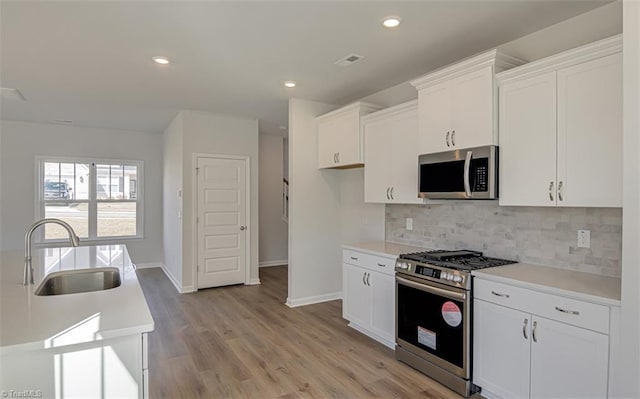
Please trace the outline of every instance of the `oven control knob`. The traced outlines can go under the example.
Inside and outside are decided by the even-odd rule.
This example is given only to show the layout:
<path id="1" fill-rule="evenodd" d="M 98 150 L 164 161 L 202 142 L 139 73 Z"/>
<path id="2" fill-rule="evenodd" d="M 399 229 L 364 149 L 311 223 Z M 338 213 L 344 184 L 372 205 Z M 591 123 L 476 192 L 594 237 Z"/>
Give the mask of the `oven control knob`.
<path id="1" fill-rule="evenodd" d="M 454 276 L 453 280 L 454 282 L 458 282 L 459 283 L 463 281 L 463 277 L 461 276 Z"/>
<path id="2" fill-rule="evenodd" d="M 397 268 L 403 269 L 407 269 L 408 267 L 407 263 L 403 262 L 399 262 L 397 266 L 399 267 Z"/>

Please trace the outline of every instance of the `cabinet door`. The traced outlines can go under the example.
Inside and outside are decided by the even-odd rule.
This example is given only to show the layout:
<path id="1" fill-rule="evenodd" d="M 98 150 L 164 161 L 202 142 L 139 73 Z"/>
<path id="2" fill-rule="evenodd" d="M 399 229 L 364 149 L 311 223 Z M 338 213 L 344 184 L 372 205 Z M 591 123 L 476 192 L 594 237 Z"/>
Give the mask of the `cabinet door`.
<path id="1" fill-rule="evenodd" d="M 608 337 L 603 334 L 534 316 L 532 329 L 531 360 L 531 398 L 607 398 L 608 354 Z"/>
<path id="2" fill-rule="evenodd" d="M 339 115 L 336 115 L 327 120 L 320 121 L 318 124 L 318 156 L 319 168 L 327 168 L 362 163 L 360 151 L 360 132 L 359 113 L 356 109 Z"/>
<path id="3" fill-rule="evenodd" d="M 505 84 L 500 89 L 500 163 L 499 174 L 500 190 L 499 199 L 500 205 L 518 206 L 556 206 L 556 72 Z"/>
<path id="4" fill-rule="evenodd" d="M 450 82 L 446 82 L 420 90 L 419 93 L 419 154 L 435 153 L 451 149 L 450 139 L 451 129 L 451 115 Z M 449 146 L 447 146 L 447 135 L 449 135 Z"/>
<path id="5" fill-rule="evenodd" d="M 479 300 L 474 300 L 473 383 L 499 397 L 508 398 L 529 398 L 530 352 L 530 331 L 531 319 L 530 315 L 513 309 Z"/>
<path id="6" fill-rule="evenodd" d="M 424 203 L 424 199 L 418 198 L 418 119 L 417 110 L 413 109 L 400 116 L 394 123 L 391 132 L 391 158 L 390 167 L 391 171 L 392 201 L 390 202 L 396 203 L 413 204 Z"/>
<path id="7" fill-rule="evenodd" d="M 393 127 L 393 122 L 388 120 L 378 120 L 370 122 L 366 122 L 363 126 L 364 133 L 365 151 L 364 185 L 365 195 L 365 202 L 382 203 L 391 202 L 389 195 L 391 184 L 391 140 Z"/>
<path id="8" fill-rule="evenodd" d="M 622 55 L 618 53 L 558 71 L 558 205 L 576 207 L 622 207 Z"/>
<path id="9" fill-rule="evenodd" d="M 395 342 L 395 277 L 392 275 L 387 275 L 375 272 L 370 272 L 369 282 L 371 286 L 371 328 L 376 334 L 390 342 Z"/>
<path id="10" fill-rule="evenodd" d="M 369 327 L 371 319 L 371 308 L 370 287 L 366 285 L 366 273 L 370 273 L 365 269 L 347 264 L 343 264 L 343 317 L 348 320 L 363 327 Z"/>
<path id="11" fill-rule="evenodd" d="M 451 144 L 454 149 L 460 149 L 497 144 L 494 133 L 494 86 L 493 67 L 489 66 L 482 69 L 451 80 L 451 107 L 452 111 L 451 120 Z"/>

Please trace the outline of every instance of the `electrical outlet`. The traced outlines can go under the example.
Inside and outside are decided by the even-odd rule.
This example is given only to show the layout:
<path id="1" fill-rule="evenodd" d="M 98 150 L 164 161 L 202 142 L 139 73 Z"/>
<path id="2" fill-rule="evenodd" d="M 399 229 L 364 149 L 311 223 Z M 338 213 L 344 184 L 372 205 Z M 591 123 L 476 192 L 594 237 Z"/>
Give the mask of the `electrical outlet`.
<path id="1" fill-rule="evenodd" d="M 590 230 L 578 230 L 577 235 L 577 246 L 581 248 L 590 248 Z"/>
<path id="2" fill-rule="evenodd" d="M 413 230 L 413 219 L 411 218 L 406 218 L 406 230 Z"/>

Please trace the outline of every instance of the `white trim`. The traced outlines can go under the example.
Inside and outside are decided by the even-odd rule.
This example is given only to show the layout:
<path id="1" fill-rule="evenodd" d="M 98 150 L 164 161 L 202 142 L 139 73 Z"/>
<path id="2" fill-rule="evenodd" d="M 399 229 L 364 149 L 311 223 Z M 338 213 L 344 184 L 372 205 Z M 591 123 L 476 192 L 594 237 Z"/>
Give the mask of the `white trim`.
<path id="1" fill-rule="evenodd" d="M 515 57 L 510 56 L 497 49 L 493 49 L 444 67 L 429 73 L 410 82 L 417 90 L 421 90 L 466 74 L 482 69 L 487 66 L 493 66 L 495 72 L 499 72 L 524 64 L 525 61 Z"/>
<path id="2" fill-rule="evenodd" d="M 330 301 L 342 299 L 342 292 L 336 292 L 332 293 L 308 297 L 295 299 L 287 298 L 285 303 L 288 307 L 292 308 Z"/>
<path id="3" fill-rule="evenodd" d="M 151 262 L 147 263 L 135 263 L 135 268 L 138 269 L 145 269 L 158 268 L 162 268 L 163 266 L 163 264 L 159 262 Z"/>
<path id="4" fill-rule="evenodd" d="M 261 283 L 260 279 L 258 278 L 253 278 L 247 283 L 244 284 L 247 285 L 260 285 Z"/>
<path id="5" fill-rule="evenodd" d="M 315 121 L 318 122 L 331 119 L 337 116 L 340 116 L 344 113 L 354 110 L 358 110 L 361 114 L 366 113 L 366 114 L 377 111 L 383 108 L 377 105 L 369 103 L 363 102 L 356 102 L 319 116 L 315 118 Z"/>
<path id="6" fill-rule="evenodd" d="M 350 321 L 348 326 L 365 335 L 386 346 L 394 350 L 396 345 L 394 341 L 386 339 L 381 336 L 362 326 L 356 323 Z"/>
<path id="7" fill-rule="evenodd" d="M 176 289 L 180 294 L 195 292 L 194 286 L 186 286 L 182 287 L 180 286 L 175 278 L 165 265 L 161 262 L 159 265 L 161 269 Z M 140 266 L 136 265 L 138 269 Z M 153 267 L 155 266 L 149 266 L 149 268 Z"/>
<path id="8" fill-rule="evenodd" d="M 525 79 L 586 62 L 595 59 L 622 52 L 622 35 L 616 35 L 611 37 L 556 54 L 503 72 L 496 75 L 496 80 L 499 86 L 514 80 Z"/>
<path id="9" fill-rule="evenodd" d="M 361 117 L 361 129 L 364 129 L 364 124 L 374 122 L 381 120 L 394 120 L 396 116 L 405 117 L 406 112 L 414 111 L 418 111 L 418 100 L 416 99 L 391 107 L 365 115 Z"/>
<path id="10" fill-rule="evenodd" d="M 286 259 L 282 259 L 284 260 L 279 260 L 267 261 L 259 262 L 259 266 L 260 268 L 264 267 L 268 267 L 279 266 L 288 265 L 288 260 Z"/>
<path id="11" fill-rule="evenodd" d="M 194 291 L 198 291 L 198 273 L 197 269 L 198 253 L 198 236 L 196 219 L 198 216 L 198 188 L 197 163 L 199 158 L 241 160 L 245 160 L 245 166 L 246 196 L 245 200 L 246 224 L 248 228 L 246 235 L 246 242 L 245 255 L 246 259 L 244 284 L 247 285 L 259 284 L 259 279 L 255 279 L 258 283 L 251 279 L 251 232 L 253 227 L 251 223 L 251 190 L 250 192 L 252 178 L 251 169 L 250 156 L 245 155 L 212 154 L 206 153 L 192 153 L 192 207 L 193 211 L 192 218 L 192 264 L 193 286 L 187 287 Z"/>

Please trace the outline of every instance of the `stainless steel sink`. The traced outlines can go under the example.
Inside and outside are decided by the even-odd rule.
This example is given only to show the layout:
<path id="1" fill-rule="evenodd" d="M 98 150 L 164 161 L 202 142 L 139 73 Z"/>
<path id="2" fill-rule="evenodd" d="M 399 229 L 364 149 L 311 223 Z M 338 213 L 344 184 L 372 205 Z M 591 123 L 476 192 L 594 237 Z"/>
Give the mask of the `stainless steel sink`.
<path id="1" fill-rule="evenodd" d="M 50 274 L 46 277 L 35 291 L 35 295 L 42 296 L 59 295 L 88 292 L 106 290 L 115 288 L 121 285 L 121 277 L 118 269 L 111 267 L 106 267 L 102 268 L 96 268 L 55 272 Z"/>

